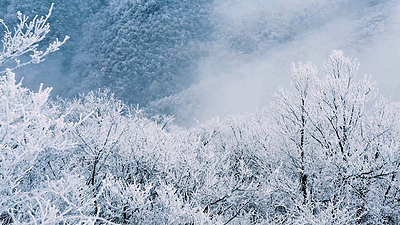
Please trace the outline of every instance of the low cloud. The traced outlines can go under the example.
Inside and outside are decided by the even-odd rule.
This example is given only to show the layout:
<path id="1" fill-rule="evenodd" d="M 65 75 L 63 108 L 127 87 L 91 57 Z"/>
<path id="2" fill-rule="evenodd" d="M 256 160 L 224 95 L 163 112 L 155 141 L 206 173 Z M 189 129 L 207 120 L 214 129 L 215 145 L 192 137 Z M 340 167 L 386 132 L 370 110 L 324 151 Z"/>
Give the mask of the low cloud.
<path id="1" fill-rule="evenodd" d="M 262 1 L 216 0 L 213 17 L 214 31 L 213 41 L 204 46 L 209 55 L 199 63 L 198 80 L 194 87 L 185 91 L 184 96 L 192 96 L 192 100 L 197 107 L 191 109 L 195 118 L 201 121 L 217 116 L 250 112 L 268 105 L 272 95 L 280 85 L 288 85 L 290 80 L 289 70 L 291 62 L 304 61 L 310 61 L 319 66 L 325 61 L 332 49 L 343 49 L 346 56 L 359 59 L 360 65 L 359 77 L 365 74 L 372 74 L 372 80 L 376 81 L 382 96 L 396 100 L 400 100 L 400 77 L 398 73 L 400 65 L 400 43 L 398 39 L 400 32 L 399 21 L 400 23 L 399 5 L 398 1 L 272 1 Z M 186 122 L 194 120 L 190 118 Z"/>

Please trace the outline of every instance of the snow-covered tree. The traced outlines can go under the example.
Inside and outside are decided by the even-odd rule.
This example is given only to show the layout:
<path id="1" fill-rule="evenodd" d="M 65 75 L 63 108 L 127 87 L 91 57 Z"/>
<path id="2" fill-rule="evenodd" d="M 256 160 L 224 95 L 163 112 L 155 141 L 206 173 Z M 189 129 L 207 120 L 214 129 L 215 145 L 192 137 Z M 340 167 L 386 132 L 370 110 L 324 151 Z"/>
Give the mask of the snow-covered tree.
<path id="1" fill-rule="evenodd" d="M 0 77 L 0 200 L 0 221 L 6 224 L 11 223 L 54 223 L 63 221 L 67 222 L 77 220 L 77 214 L 70 218 L 72 212 L 76 212 L 80 210 L 78 205 L 70 204 L 68 194 L 64 192 L 59 192 L 59 188 L 69 193 L 79 190 L 80 183 L 78 178 L 74 183 L 69 182 L 77 178 L 66 174 L 60 175 L 64 180 L 67 176 L 70 180 L 57 188 L 56 180 L 60 171 L 56 171 L 53 163 L 48 157 L 50 151 L 55 156 L 72 146 L 73 142 L 68 139 L 68 132 L 75 124 L 65 123 L 63 117 L 58 116 L 57 107 L 51 104 L 48 99 L 51 88 L 44 89 L 40 87 L 38 92 L 34 92 L 22 87 L 20 83 L 16 82 L 14 73 L 8 70 L 6 75 Z M 48 177 L 53 174 L 57 177 Z M 71 187 L 70 191 L 67 187 Z"/>
<path id="2" fill-rule="evenodd" d="M 10 68 L 5 68 L 0 79 L 0 211 L 0 223 L 5 224 L 18 224 L 73 223 L 80 221 L 89 222 L 93 220 L 85 216 L 82 212 L 90 201 L 86 200 L 80 204 L 71 203 L 71 199 L 84 193 L 80 189 L 80 179 L 73 174 L 63 174 L 54 167 L 54 163 L 48 156 L 58 155 L 75 144 L 68 137 L 68 131 L 72 129 L 75 124 L 71 123 L 65 123 L 63 116 L 59 113 L 57 105 L 49 100 L 50 88 L 44 88 L 40 85 L 38 92 L 33 92 L 23 87 L 21 82 L 17 82 L 13 70 L 31 63 L 40 63 L 48 54 L 57 50 L 68 38 L 61 42 L 57 40 L 49 45 L 45 52 L 37 51 L 38 45 L 49 31 L 48 19 L 51 13 L 51 9 L 46 17 L 30 19 L 18 12 L 19 24 L 12 31 L 1 21 L 6 31 L 3 40 L 3 50 L 0 54 L 1 66 Z M 17 58 L 31 52 L 31 59 L 23 62 Z M 14 65 L 8 61 L 13 59 L 17 62 Z"/>
<path id="3" fill-rule="evenodd" d="M 275 116 L 277 124 L 277 138 L 281 138 L 278 147 L 285 153 L 290 164 L 285 163 L 287 167 L 286 176 L 294 176 L 298 180 L 297 185 L 292 196 L 292 209 L 304 213 L 310 210 L 318 222 L 312 222 L 316 224 L 321 223 L 320 216 L 326 221 L 338 223 L 353 221 L 363 222 L 368 221 L 383 222 L 378 219 L 379 213 L 371 206 L 382 199 L 383 193 L 378 186 L 384 186 L 387 191 L 392 184 L 396 171 L 394 167 L 397 156 L 393 155 L 393 143 L 398 143 L 393 135 L 396 125 L 396 120 L 386 121 L 385 125 L 381 124 L 382 118 L 375 116 L 377 111 L 388 111 L 391 118 L 396 117 L 391 106 L 386 106 L 378 103 L 374 108 L 372 101 L 376 95 L 374 84 L 369 80 L 369 76 L 360 79 L 356 77 L 358 68 L 358 62 L 343 56 L 343 51 L 332 51 L 328 61 L 324 63 L 323 70 L 326 75 L 323 79 L 318 78 L 316 68 L 308 62 L 292 68 L 293 81 L 290 90 L 280 92 L 275 105 Z M 300 193 L 302 196 L 301 201 L 297 200 Z M 343 218 L 338 220 L 340 212 Z M 326 220 L 328 213 L 332 217 Z M 387 147 L 387 143 L 391 143 L 391 147 Z M 332 212 L 327 212 L 328 207 Z M 390 177 L 394 177 L 389 183 Z M 377 128 L 376 123 L 380 124 Z"/>

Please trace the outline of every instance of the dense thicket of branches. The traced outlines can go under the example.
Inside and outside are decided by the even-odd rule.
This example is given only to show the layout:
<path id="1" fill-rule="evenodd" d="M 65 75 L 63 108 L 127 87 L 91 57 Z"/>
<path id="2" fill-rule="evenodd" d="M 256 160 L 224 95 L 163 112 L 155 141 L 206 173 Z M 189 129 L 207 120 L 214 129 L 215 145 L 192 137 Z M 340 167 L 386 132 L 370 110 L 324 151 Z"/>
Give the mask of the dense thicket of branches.
<path id="1" fill-rule="evenodd" d="M 91 92 L 74 99 L 49 100 L 50 89 L 41 88 L 36 92 L 23 87 L 9 68 L 0 78 L 0 224 L 396 224 L 400 223 L 399 206 L 399 155 L 400 119 L 399 104 L 376 98 L 377 93 L 369 77 L 357 77 L 358 62 L 344 56 L 342 51 L 333 51 L 321 69 L 324 75 L 320 76 L 316 67 L 310 63 L 293 65 L 291 69 L 292 81 L 290 88 L 280 90 L 271 105 L 258 112 L 240 116 L 230 116 L 222 120 L 214 119 L 189 129 L 184 129 L 174 125 L 171 117 L 161 116 L 155 120 L 147 119 L 139 109 L 127 106 L 109 91 Z M 30 38 L 40 31 L 19 26 L 15 31 L 5 36 L 4 42 L 20 52 L 33 51 L 33 60 L 42 58 L 35 46 L 42 38 Z M 6 46 L 0 54 L 0 59 L 14 59 L 18 55 L 12 55 Z M 55 42 L 50 49 L 55 51 L 63 42 Z M 33 24 L 47 23 L 34 20 Z"/>

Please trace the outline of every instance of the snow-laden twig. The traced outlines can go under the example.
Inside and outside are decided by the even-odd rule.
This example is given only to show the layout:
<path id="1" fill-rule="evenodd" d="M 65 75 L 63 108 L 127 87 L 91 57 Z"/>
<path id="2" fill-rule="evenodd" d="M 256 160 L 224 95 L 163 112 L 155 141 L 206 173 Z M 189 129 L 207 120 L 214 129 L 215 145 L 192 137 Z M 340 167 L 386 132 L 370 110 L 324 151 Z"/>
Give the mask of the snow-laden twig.
<path id="1" fill-rule="evenodd" d="M 47 22 L 51 14 L 53 7 L 52 3 L 48 14 L 44 17 L 35 16 L 30 22 L 28 17 L 19 12 L 18 13 L 19 24 L 14 28 L 14 32 L 11 31 L 1 18 L 0 23 L 5 27 L 5 33 L 2 42 L 3 49 L 0 53 L 0 67 L 12 59 L 15 59 L 15 64 L 8 69 L 12 71 L 28 64 L 37 64 L 43 61 L 46 56 L 50 53 L 59 50 L 59 47 L 65 43 L 70 38 L 66 35 L 63 41 L 56 39 L 52 44 L 51 42 L 44 52 L 38 50 L 38 43 L 43 40 L 50 31 L 50 26 Z M 18 57 L 28 53 L 30 52 L 30 59 L 22 62 Z M 5 69 L 0 71 L 0 74 L 4 74 L 8 71 Z"/>

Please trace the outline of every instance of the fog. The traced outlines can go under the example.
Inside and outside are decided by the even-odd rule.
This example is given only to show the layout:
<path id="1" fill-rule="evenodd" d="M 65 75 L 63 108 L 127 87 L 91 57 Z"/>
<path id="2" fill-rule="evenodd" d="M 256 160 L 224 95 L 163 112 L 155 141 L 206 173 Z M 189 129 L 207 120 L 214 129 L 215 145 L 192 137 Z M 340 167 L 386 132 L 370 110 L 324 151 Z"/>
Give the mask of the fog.
<path id="1" fill-rule="evenodd" d="M 376 82 L 381 96 L 395 100 L 400 100 L 399 81 L 400 61 L 399 22 L 399 1 L 264 1 L 260 0 L 248 1 L 220 0 L 215 2 L 213 23 L 216 28 L 215 34 L 215 41 L 208 46 L 210 50 L 209 56 L 200 63 L 200 73 L 198 93 L 203 96 L 200 109 L 195 112 L 195 117 L 202 121 L 214 116 L 221 116 L 249 112 L 267 106 L 273 94 L 279 86 L 288 86 L 290 81 L 290 75 L 288 71 L 292 62 L 309 61 L 320 67 L 332 49 L 342 49 L 348 57 L 357 58 L 360 64 L 359 75 L 372 74 L 372 80 Z"/>

